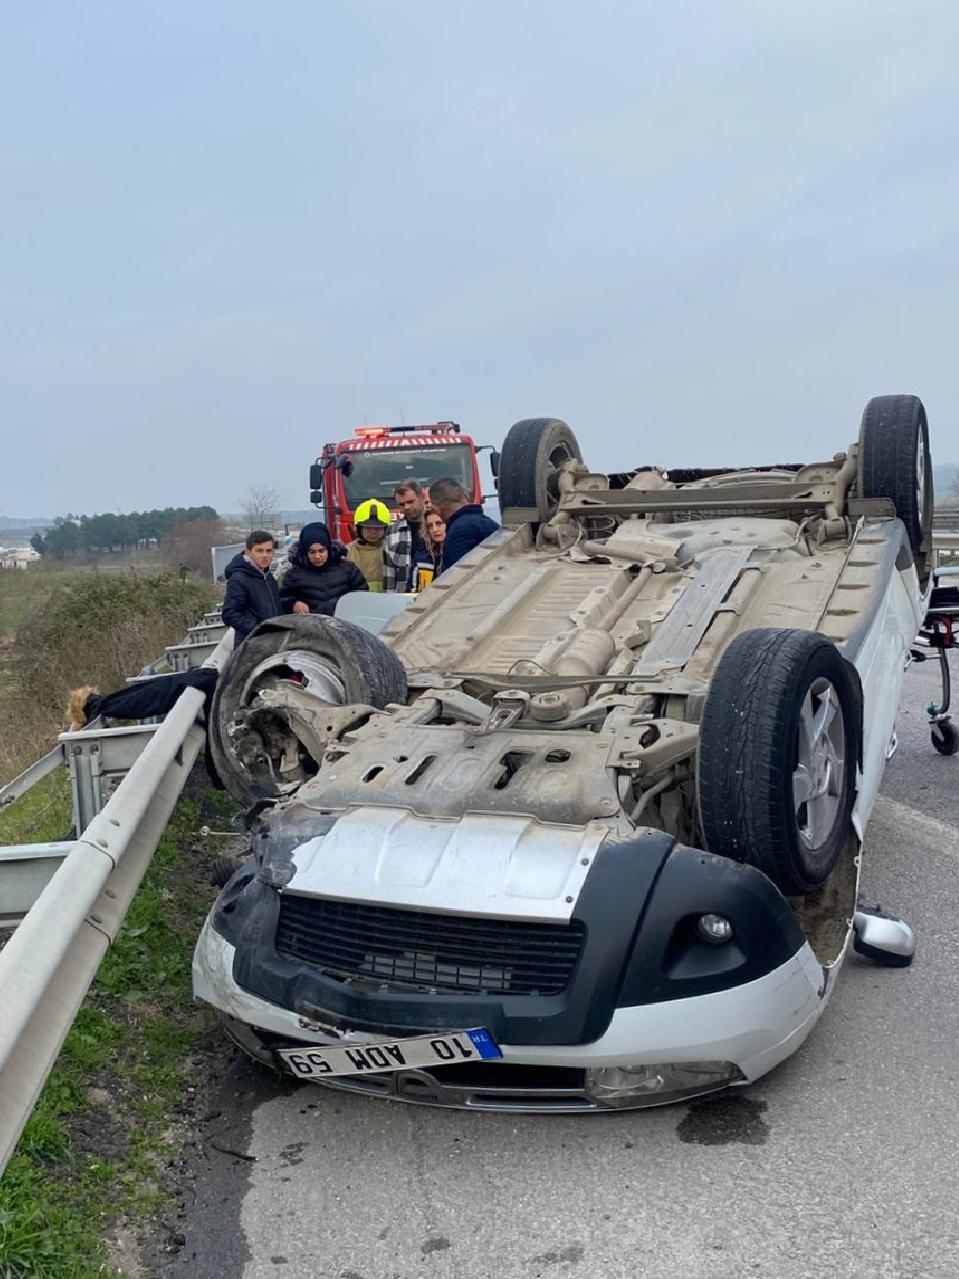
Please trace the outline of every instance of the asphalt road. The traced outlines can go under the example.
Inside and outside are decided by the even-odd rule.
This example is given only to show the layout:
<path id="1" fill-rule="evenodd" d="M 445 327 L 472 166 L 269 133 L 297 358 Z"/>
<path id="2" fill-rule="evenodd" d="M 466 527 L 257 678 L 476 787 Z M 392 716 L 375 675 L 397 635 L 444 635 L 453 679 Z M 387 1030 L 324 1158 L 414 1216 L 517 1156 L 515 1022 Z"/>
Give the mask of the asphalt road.
<path id="1" fill-rule="evenodd" d="M 865 897 L 903 915 L 917 930 L 920 951 L 911 970 L 881 970 L 855 957 L 846 963 L 826 1016 L 798 1054 L 751 1088 L 716 1099 L 645 1112 L 583 1117 L 507 1116 L 440 1111 L 342 1095 L 310 1085 L 288 1086 L 234 1060 L 221 1080 L 218 1152 L 208 1140 L 186 1208 L 185 1245 L 164 1273 L 221 1279 L 487 1279 L 626 1279 L 729 1279 L 734 1276 L 953 1279 L 959 1272 L 959 1061 L 959 757 L 941 758 L 930 746 L 922 709 L 936 691 L 935 669 L 927 665 L 908 672 L 900 720 L 900 750 L 887 767 L 883 793 L 869 827 L 864 875 Z"/>

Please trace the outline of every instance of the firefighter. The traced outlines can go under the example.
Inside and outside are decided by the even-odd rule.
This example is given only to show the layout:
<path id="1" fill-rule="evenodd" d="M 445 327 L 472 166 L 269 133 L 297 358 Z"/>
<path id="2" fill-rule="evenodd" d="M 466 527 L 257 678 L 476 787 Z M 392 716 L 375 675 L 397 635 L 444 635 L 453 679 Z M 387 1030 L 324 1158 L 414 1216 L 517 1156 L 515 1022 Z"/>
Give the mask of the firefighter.
<path id="1" fill-rule="evenodd" d="M 390 512 L 386 505 L 377 499 L 370 499 L 358 505 L 354 518 L 355 538 L 347 547 L 346 560 L 357 566 L 363 575 L 371 592 L 380 592 L 384 591 L 385 540 L 390 523 Z"/>

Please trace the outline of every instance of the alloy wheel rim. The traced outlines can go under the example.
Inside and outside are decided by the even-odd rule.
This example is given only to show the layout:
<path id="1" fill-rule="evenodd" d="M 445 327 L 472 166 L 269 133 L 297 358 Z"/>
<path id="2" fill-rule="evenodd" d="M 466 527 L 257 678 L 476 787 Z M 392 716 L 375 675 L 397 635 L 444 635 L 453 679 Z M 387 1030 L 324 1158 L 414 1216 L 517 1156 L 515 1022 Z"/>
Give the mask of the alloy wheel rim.
<path id="1" fill-rule="evenodd" d="M 826 843 L 834 828 L 843 800 L 846 772 L 846 745 L 844 720 L 836 688 L 830 680 L 820 676 L 807 689 L 800 709 L 795 770 L 791 776 L 794 812 L 800 839 L 808 850 L 817 850 Z"/>
<path id="2" fill-rule="evenodd" d="M 924 528 L 926 504 L 926 456 L 925 443 L 922 432 L 920 430 L 917 444 L 916 457 L 916 470 L 917 474 L 916 485 L 917 518 L 920 528 Z"/>
<path id="3" fill-rule="evenodd" d="M 347 704 L 346 691 L 339 668 L 329 659 L 305 650 L 284 650 L 259 663 L 245 684 L 241 696 L 241 705 L 248 706 L 259 689 L 265 685 L 283 678 L 290 679 L 289 675 L 281 676 L 279 668 L 286 668 L 293 673 L 294 680 L 304 691 L 324 704 L 341 706 Z"/>

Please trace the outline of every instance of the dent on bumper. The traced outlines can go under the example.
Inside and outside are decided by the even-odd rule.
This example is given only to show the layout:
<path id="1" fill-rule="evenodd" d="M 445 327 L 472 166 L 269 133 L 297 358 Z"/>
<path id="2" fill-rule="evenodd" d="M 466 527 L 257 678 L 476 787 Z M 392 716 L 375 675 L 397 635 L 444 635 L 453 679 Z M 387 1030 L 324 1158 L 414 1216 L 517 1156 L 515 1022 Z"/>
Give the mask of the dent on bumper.
<path id="1" fill-rule="evenodd" d="M 592 1043 L 577 1045 L 500 1045 L 506 1063 L 579 1068 L 704 1060 L 725 1060 L 737 1065 L 747 1082 L 758 1078 L 794 1052 L 810 1032 L 825 1006 L 828 990 L 822 968 L 807 943 L 785 963 L 760 979 L 715 993 L 661 1003 L 617 1009 L 606 1032 Z M 232 978 L 235 948 L 205 922 L 193 958 L 194 994 L 232 1019 L 285 1039 L 308 1043 L 376 1042 L 376 1034 L 355 1033 L 339 1038 L 306 1028 L 297 1014 L 242 990 Z"/>

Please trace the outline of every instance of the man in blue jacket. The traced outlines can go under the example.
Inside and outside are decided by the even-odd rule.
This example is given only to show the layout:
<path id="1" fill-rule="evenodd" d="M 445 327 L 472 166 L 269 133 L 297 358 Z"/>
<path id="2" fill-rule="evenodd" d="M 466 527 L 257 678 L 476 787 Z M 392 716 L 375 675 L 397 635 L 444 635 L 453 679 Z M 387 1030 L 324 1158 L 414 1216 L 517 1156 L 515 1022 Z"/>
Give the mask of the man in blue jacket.
<path id="1" fill-rule="evenodd" d="M 253 530 L 247 538 L 244 551 L 233 558 L 225 569 L 226 593 L 221 613 L 223 622 L 234 629 L 235 646 L 239 645 L 261 621 L 279 615 L 283 611 L 277 583 L 270 570 L 274 554 L 274 541 L 272 535 L 262 530 Z"/>
<path id="2" fill-rule="evenodd" d="M 441 477 L 430 484 L 430 501 L 433 508 L 441 517 L 446 525 L 446 535 L 442 551 L 441 572 L 449 568 L 493 533 L 499 530 L 499 525 L 484 514 L 480 505 L 470 501 L 470 497 L 460 483 L 451 477 Z"/>

